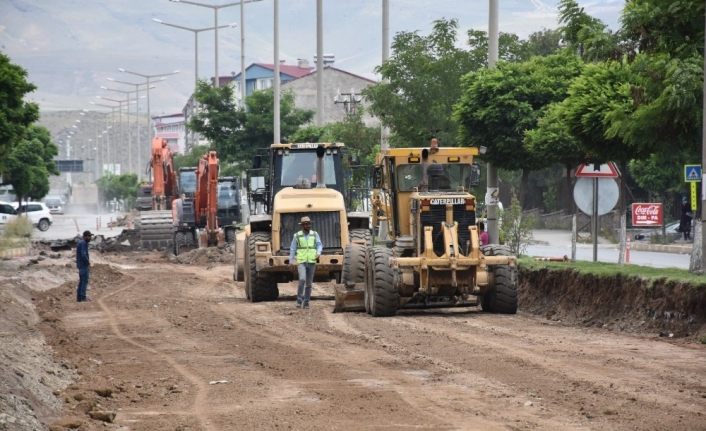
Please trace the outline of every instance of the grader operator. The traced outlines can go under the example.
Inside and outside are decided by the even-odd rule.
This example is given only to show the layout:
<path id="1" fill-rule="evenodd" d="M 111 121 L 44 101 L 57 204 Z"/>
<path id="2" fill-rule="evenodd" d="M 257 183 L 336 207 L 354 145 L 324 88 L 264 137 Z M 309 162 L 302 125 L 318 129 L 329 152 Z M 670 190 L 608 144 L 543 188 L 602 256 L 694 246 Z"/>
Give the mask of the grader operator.
<path id="1" fill-rule="evenodd" d="M 289 249 L 293 236 L 299 229 L 299 221 L 304 216 L 310 217 L 314 229 L 318 232 L 324 247 L 317 263 L 314 281 L 340 280 L 343 263 L 343 249 L 352 241 L 364 244 L 370 244 L 369 217 L 368 213 L 348 212 L 344 198 L 343 151 L 344 145 L 340 143 L 292 143 L 288 144 L 273 144 L 269 150 L 268 168 L 263 170 L 268 174 L 265 178 L 253 178 L 250 183 L 264 185 L 251 192 L 251 196 L 257 194 L 258 208 L 264 208 L 261 214 L 251 214 L 243 236 L 236 238 L 234 280 L 245 281 L 246 297 L 252 302 L 276 300 L 279 294 L 277 284 L 297 280 L 296 267 L 289 262 Z M 255 168 L 260 168 L 260 161 L 256 161 Z"/>
<path id="2" fill-rule="evenodd" d="M 389 316 L 404 308 L 420 308 L 476 306 L 478 297 L 484 311 L 515 314 L 517 308 L 516 259 L 505 246 L 496 245 L 480 246 L 476 218 L 476 201 L 469 189 L 478 183 L 479 170 L 473 158 L 478 154 L 478 148 L 439 148 L 435 138 L 429 148 L 398 148 L 385 150 L 377 155 L 373 183 L 373 225 L 378 231 L 381 245 L 370 247 L 350 243 L 345 250 L 342 285 L 337 285 L 335 311 L 366 311 L 374 316 Z"/>

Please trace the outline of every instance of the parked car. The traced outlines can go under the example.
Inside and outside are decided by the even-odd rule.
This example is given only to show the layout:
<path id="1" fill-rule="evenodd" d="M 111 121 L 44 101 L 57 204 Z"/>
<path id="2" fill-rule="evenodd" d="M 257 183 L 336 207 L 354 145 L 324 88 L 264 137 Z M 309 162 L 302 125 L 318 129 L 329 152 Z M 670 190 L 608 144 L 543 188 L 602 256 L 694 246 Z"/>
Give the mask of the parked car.
<path id="1" fill-rule="evenodd" d="M 11 203 L 5 202 L 0 202 L 0 227 L 4 227 L 7 222 L 15 218 L 17 213 Z"/>
<path id="2" fill-rule="evenodd" d="M 633 231 L 633 239 L 640 241 L 642 240 L 651 241 L 653 237 L 662 235 L 662 227 L 655 227 L 653 228 L 646 228 L 635 231 Z M 674 222 L 668 223 L 665 227 L 666 237 L 668 242 L 672 242 L 677 239 L 681 238 L 682 234 L 678 231 L 680 222 L 675 220 Z M 693 223 L 692 228 L 693 230 Z"/>
<path id="3" fill-rule="evenodd" d="M 51 214 L 64 214 L 64 204 L 62 200 L 58 198 L 45 198 L 43 201 L 48 208 Z"/>
<path id="4" fill-rule="evenodd" d="M 20 205 L 14 201 L 11 205 L 16 211 L 18 215 L 22 214 L 27 216 L 32 224 L 41 231 L 47 231 L 53 222 L 53 218 L 47 206 L 41 202 L 25 202 Z"/>

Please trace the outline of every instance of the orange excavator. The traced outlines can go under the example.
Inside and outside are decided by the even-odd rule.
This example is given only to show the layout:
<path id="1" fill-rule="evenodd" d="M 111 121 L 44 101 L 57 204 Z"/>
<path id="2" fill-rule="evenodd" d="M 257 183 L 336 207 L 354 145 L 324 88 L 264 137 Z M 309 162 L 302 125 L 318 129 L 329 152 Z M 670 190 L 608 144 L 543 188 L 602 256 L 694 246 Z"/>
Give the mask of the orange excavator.
<path id="1" fill-rule="evenodd" d="M 177 201 L 176 205 L 182 205 L 182 210 L 173 210 L 174 224 L 174 251 L 176 255 L 185 250 L 197 247 L 219 246 L 224 244 L 224 235 L 219 226 L 217 214 L 218 206 L 218 185 L 219 163 L 216 151 L 209 151 L 200 159 L 196 172 L 196 188 L 192 198 L 187 196 L 182 197 L 182 202 Z M 187 208 L 193 208 L 193 211 L 187 211 Z"/>
<path id="2" fill-rule="evenodd" d="M 151 158 L 152 186 L 152 190 L 153 210 L 166 210 L 171 209 L 172 200 L 177 197 L 177 180 L 173 162 L 173 156 L 166 139 L 162 138 L 154 138 L 152 142 Z"/>
<path id="3" fill-rule="evenodd" d="M 136 227 L 139 233 L 141 247 L 145 249 L 158 249 L 171 247 L 173 242 L 171 206 L 172 202 L 177 196 L 177 186 L 176 173 L 174 169 L 173 156 L 165 138 L 153 138 L 149 168 L 151 179 L 151 191 L 152 203 L 151 210 L 139 212 L 139 222 Z"/>
<path id="4" fill-rule="evenodd" d="M 218 185 L 219 163 L 216 151 L 209 151 L 199 162 L 197 173 L 197 188 L 195 196 L 196 203 L 195 208 L 195 213 L 197 220 L 197 224 L 202 230 L 199 240 L 200 246 L 211 246 L 222 245 L 224 241 L 223 234 L 218 225 L 217 213 L 218 207 Z"/>

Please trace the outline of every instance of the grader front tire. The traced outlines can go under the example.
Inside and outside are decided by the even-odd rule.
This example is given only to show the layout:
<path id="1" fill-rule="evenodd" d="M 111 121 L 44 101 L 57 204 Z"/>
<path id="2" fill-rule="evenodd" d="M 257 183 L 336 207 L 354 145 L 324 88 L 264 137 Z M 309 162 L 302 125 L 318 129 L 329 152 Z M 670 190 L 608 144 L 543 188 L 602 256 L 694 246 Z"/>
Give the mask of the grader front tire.
<path id="1" fill-rule="evenodd" d="M 508 314 L 516 314 L 518 306 L 517 283 L 517 272 L 515 266 L 501 265 L 495 265 L 489 268 L 492 274 L 493 283 L 481 298 L 481 306 L 484 311 L 493 313 Z M 481 247 L 481 252 L 487 256 L 511 256 L 512 254 L 507 246 L 497 245 L 488 245 Z"/>
<path id="2" fill-rule="evenodd" d="M 365 299 L 369 309 L 368 312 L 375 317 L 383 317 L 395 315 L 399 306 L 399 294 L 396 289 L 393 282 L 394 274 L 394 270 L 389 263 L 389 258 L 392 257 L 392 250 L 384 247 L 374 247 L 370 250 L 368 263 L 370 270 L 366 281 L 367 285 L 366 294 L 370 297 Z"/>

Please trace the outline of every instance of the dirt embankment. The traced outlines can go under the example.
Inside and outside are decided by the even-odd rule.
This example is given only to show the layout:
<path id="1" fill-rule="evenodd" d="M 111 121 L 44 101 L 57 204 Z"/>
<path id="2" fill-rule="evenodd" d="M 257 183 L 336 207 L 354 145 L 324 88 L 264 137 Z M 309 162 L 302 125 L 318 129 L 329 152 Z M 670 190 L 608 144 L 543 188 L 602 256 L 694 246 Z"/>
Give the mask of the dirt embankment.
<path id="1" fill-rule="evenodd" d="M 663 336 L 674 337 L 692 336 L 699 338 L 706 336 L 706 282 L 699 285 L 661 280 L 647 280 L 619 275 L 608 277 L 583 274 L 573 270 L 533 270 L 521 269 L 519 298 L 521 311 L 542 315 L 549 319 L 574 325 L 602 327 L 614 330 L 643 333 L 658 333 Z"/>

